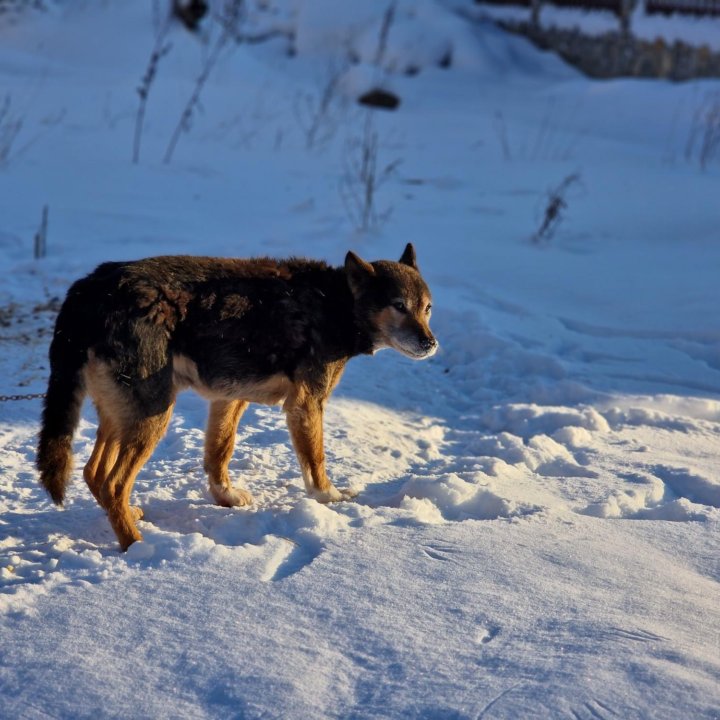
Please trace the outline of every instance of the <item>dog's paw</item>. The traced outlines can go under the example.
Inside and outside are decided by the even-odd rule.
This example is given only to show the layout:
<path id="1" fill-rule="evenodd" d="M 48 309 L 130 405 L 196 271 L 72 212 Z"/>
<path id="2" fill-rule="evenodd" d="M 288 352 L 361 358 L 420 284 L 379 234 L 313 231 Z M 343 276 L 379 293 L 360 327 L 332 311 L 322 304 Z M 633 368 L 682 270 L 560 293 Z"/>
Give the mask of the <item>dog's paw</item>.
<path id="1" fill-rule="evenodd" d="M 340 490 L 332 485 L 329 489 L 324 491 L 316 490 L 311 491 L 310 496 L 319 502 L 325 504 L 334 502 L 338 502 L 350 500 L 358 495 L 357 491 L 349 489 L 344 489 Z"/>
<path id="2" fill-rule="evenodd" d="M 140 506 L 130 506 L 130 512 L 133 519 L 136 522 L 143 519 L 144 513 Z"/>
<path id="3" fill-rule="evenodd" d="M 210 484 L 209 486 L 211 493 L 215 499 L 216 503 L 224 507 L 240 507 L 249 505 L 253 503 L 253 495 L 243 488 L 238 488 L 231 486 L 226 486 L 215 484 Z"/>

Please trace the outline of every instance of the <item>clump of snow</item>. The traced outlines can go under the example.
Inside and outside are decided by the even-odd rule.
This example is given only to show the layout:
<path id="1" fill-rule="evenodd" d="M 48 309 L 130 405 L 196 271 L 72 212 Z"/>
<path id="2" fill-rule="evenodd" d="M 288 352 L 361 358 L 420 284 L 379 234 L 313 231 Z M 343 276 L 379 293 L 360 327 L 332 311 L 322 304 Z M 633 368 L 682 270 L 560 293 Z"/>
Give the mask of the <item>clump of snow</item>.
<path id="1" fill-rule="evenodd" d="M 650 506 L 656 507 L 663 500 L 665 493 L 664 483 L 655 478 L 651 478 L 646 482 L 629 490 L 615 493 L 606 500 L 601 502 L 588 505 L 584 512 L 595 517 L 610 518 L 636 517 L 640 511 L 644 511 Z"/>
<path id="2" fill-rule="evenodd" d="M 296 13 L 294 33 L 296 51 L 302 55 L 326 55 L 343 51 L 356 63 L 363 63 L 369 66 L 378 65 L 387 72 L 401 74 L 414 74 L 425 68 L 452 63 L 456 46 L 462 51 L 458 53 L 461 63 L 464 56 L 462 48 L 468 45 L 471 32 L 467 24 L 456 18 L 434 0 L 400 0 L 391 4 L 381 0 L 371 0 L 342 7 L 331 0 L 316 0 L 312 2 L 301 3 Z"/>
<path id="3" fill-rule="evenodd" d="M 585 427 L 571 426 L 564 426 L 552 433 L 552 438 L 558 442 L 568 447 L 576 449 L 579 448 L 589 447 L 595 444 L 595 440 L 592 434 Z"/>
<path id="4" fill-rule="evenodd" d="M 595 408 L 589 407 L 582 408 L 542 407 L 537 405 L 513 404 L 493 408 L 482 416 L 482 420 L 491 431 L 508 431 L 525 438 L 531 437 L 539 433 L 550 434 L 554 433 L 565 428 L 577 428 L 604 433 L 609 431 L 609 426 L 606 420 Z"/>
<path id="5" fill-rule="evenodd" d="M 497 494 L 486 477 L 481 474 L 476 474 L 466 479 L 462 478 L 455 473 L 444 477 L 428 479 L 412 479 L 403 486 L 401 493 L 408 499 L 430 501 L 445 520 L 463 520 L 472 519 L 487 520 L 517 516 L 536 512 L 539 508 L 527 505 L 519 505 Z M 428 505 L 412 502 L 401 505 L 405 510 L 419 511 L 418 519 L 427 522 L 424 518 L 429 517 L 431 523 L 437 521 L 437 515 L 428 511 Z"/>
<path id="6" fill-rule="evenodd" d="M 623 518 L 652 519 L 674 521 L 706 520 L 720 516 L 715 509 L 720 508 L 720 485 L 712 480 L 685 468 L 674 468 L 662 466 L 652 467 L 652 474 L 634 477 L 636 485 L 632 489 L 614 492 L 604 501 L 590 504 L 582 511 L 586 514 L 604 518 Z"/>
<path id="7" fill-rule="evenodd" d="M 720 479 L 706 477 L 702 472 L 682 467 L 669 467 L 660 465 L 654 467 L 654 473 L 676 494 L 685 497 L 693 502 L 720 508 Z"/>

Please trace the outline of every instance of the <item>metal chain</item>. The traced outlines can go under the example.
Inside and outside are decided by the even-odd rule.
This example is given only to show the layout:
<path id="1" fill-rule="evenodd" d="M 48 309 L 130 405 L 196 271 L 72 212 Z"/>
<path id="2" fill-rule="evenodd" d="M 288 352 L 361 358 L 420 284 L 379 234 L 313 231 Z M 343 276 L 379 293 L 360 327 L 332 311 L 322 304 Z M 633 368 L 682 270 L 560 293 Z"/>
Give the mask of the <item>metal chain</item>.
<path id="1" fill-rule="evenodd" d="M 33 393 L 35 394 L 30 394 L 0 395 L 0 402 L 26 400 L 43 398 L 46 397 L 46 393 Z"/>

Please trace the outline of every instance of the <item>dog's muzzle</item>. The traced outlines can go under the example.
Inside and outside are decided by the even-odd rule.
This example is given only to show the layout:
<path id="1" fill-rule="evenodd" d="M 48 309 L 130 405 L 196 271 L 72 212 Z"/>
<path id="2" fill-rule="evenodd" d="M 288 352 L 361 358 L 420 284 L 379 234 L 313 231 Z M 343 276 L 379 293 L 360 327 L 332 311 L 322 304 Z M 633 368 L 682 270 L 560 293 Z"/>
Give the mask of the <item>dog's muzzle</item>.
<path id="1" fill-rule="evenodd" d="M 438 345 L 437 341 L 434 337 L 430 336 L 422 339 L 419 344 L 422 350 L 426 352 L 435 351 Z"/>
<path id="2" fill-rule="evenodd" d="M 411 355 L 417 359 L 425 359 L 434 355 L 438 348 L 438 341 L 432 336 L 427 336 L 420 339 L 417 343 L 417 351 Z"/>

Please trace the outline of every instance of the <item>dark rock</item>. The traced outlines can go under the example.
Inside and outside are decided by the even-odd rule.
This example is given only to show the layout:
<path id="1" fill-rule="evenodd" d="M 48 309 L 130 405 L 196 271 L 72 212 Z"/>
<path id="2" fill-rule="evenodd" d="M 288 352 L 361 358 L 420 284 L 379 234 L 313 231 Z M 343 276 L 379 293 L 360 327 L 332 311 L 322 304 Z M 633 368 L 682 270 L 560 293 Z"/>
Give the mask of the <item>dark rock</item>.
<path id="1" fill-rule="evenodd" d="M 375 88 L 365 93 L 358 98 L 358 102 L 362 105 L 381 109 L 394 110 L 400 105 L 400 98 L 393 93 L 379 88 Z"/>
<path id="2" fill-rule="evenodd" d="M 441 68 L 445 69 L 449 69 L 452 65 L 452 54 L 449 49 L 440 59 L 437 64 Z"/>
<path id="3" fill-rule="evenodd" d="M 202 18 L 208 13 L 208 5 L 206 0 L 191 0 L 183 2 L 182 0 L 173 0 L 173 13 L 185 26 L 189 31 L 196 31 Z"/>

